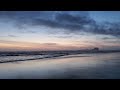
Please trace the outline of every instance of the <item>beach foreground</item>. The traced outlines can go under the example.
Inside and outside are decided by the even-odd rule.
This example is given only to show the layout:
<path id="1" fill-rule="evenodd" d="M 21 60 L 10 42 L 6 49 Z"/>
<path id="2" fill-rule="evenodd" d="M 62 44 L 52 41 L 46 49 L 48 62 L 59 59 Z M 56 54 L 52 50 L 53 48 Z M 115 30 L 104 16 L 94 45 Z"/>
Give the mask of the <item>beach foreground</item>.
<path id="1" fill-rule="evenodd" d="M 0 66 L 0 79 L 120 79 L 120 53 L 101 53 L 97 54 L 93 53 L 95 54 L 86 54 L 70 55 L 56 58 L 52 59 L 53 58 L 47 59 L 26 61 L 15 62 L 5 63 L 1 63 Z"/>

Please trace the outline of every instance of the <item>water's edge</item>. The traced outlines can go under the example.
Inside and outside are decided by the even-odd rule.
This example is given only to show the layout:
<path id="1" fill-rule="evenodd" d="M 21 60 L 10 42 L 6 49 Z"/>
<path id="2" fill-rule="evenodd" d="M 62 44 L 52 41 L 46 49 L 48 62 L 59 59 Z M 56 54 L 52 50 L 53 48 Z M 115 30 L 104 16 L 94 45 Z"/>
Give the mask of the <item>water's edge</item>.
<path id="1" fill-rule="evenodd" d="M 26 61 L 34 60 L 43 59 L 48 59 L 53 58 L 51 59 L 57 58 L 61 58 L 62 57 L 67 58 L 65 56 L 71 57 L 70 56 L 70 55 L 85 54 L 92 54 L 96 53 L 94 54 L 105 53 L 118 53 L 116 52 L 109 52 L 101 51 L 103 52 L 100 51 L 98 52 L 76 52 L 78 53 L 72 52 L 68 52 L 70 53 L 66 52 L 68 53 L 64 52 L 60 53 L 56 52 L 51 52 L 53 53 L 49 52 L 48 53 L 46 52 L 45 54 L 41 54 L 36 52 L 37 53 L 31 53 L 33 54 L 29 53 L 23 53 L 23 55 L 19 54 L 20 53 L 16 54 L 12 54 L 10 53 L 6 54 L 6 57 L 5 54 L 0 53 L 0 63 L 7 63 L 11 62 Z M 8 59 L 12 57 L 13 58 L 17 57 L 16 58 L 18 59 L 13 60 L 15 59 L 10 59 L 12 60 Z M 85 56 L 74 56 L 77 57 L 87 57 Z M 32 56 L 28 58 L 25 58 L 26 57 L 28 56 Z M 4 60 L 4 58 L 6 58 L 7 56 L 7 60 Z M 38 57 L 33 57 L 36 56 L 37 56 L 38 54 Z M 21 57 L 19 60 L 18 57 Z M 24 56 L 24 60 L 23 58 L 22 60 L 23 57 Z M 1 59 L 2 57 L 2 61 Z"/>

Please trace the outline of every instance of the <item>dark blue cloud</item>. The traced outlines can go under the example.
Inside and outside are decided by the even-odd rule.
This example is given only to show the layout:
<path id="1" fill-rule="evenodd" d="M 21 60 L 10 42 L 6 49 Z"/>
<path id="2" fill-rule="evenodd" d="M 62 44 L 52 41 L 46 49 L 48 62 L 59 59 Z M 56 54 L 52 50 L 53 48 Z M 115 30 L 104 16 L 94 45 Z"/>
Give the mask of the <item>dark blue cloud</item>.
<path id="1" fill-rule="evenodd" d="M 118 37 L 120 36 L 120 23 L 105 23 L 99 24 L 89 16 L 89 13 L 85 11 L 86 12 L 79 11 L 75 12 L 77 11 L 67 11 L 69 12 L 65 11 L 31 11 L 27 12 L 23 11 L 18 12 L 16 11 L 1 11 L 0 13 L 0 17 L 3 18 L 5 18 L 9 20 L 13 20 L 16 21 L 17 25 L 17 26 L 21 26 L 23 28 L 22 26 L 26 25 L 31 26 L 41 26 L 41 25 L 53 28 L 60 28 L 65 29 L 65 32 L 73 33 L 84 32 L 96 34 L 110 35 Z M 87 27 L 88 26 L 90 27 Z"/>
<path id="2" fill-rule="evenodd" d="M 105 40 L 109 40 L 114 38 L 107 37 L 103 37 L 100 39 Z"/>
<path id="3" fill-rule="evenodd" d="M 92 32 L 98 34 L 111 35 L 118 37 L 120 36 L 120 23 L 104 23 L 101 25 L 94 25 L 94 29 L 91 30 Z"/>

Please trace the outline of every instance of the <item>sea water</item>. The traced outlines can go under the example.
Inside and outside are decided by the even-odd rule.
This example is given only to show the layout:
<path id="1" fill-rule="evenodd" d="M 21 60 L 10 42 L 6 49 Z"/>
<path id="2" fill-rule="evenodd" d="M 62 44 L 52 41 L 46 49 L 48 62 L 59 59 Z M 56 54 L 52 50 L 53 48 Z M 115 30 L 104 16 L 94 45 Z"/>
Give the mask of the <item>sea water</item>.
<path id="1" fill-rule="evenodd" d="M 23 61 L 19 63 L 11 63 L 13 62 L 7 63 L 1 63 L 0 66 L 0 78 L 6 78 L 29 79 L 49 79 L 65 79 L 63 78 L 72 79 L 120 79 L 120 53 L 116 52 L 118 53 L 95 53 L 70 55 L 64 56 L 57 58 L 55 58 L 39 59 L 28 61 Z M 14 58 L 18 59 L 18 58 L 19 57 L 19 59 L 23 58 L 30 58 L 35 56 L 33 54 L 33 56 L 11 56 L 11 58 L 4 56 L 8 59 L 12 59 L 11 60 Z M 2 57 L 0 60 L 4 60 Z"/>

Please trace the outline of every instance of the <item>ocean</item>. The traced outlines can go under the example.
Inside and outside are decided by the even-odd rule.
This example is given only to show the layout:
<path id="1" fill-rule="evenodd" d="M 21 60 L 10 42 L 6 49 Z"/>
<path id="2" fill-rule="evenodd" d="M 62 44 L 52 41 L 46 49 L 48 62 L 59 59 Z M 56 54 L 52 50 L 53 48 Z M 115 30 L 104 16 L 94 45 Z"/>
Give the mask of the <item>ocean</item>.
<path id="1" fill-rule="evenodd" d="M 80 54 L 70 54 L 64 53 L 64 54 L 59 53 L 55 54 L 48 52 L 50 53 L 44 54 L 46 53 L 39 55 L 32 55 L 23 54 L 15 55 L 11 56 L 7 54 L 1 54 L 0 59 L 0 78 L 7 79 L 120 79 L 120 52 L 108 53 L 92 53 L 84 54 L 86 53 Z M 17 62 L 15 61 L 20 61 L 18 60 L 22 60 L 24 61 Z M 16 62 L 17 63 L 12 63 L 15 62 Z"/>

